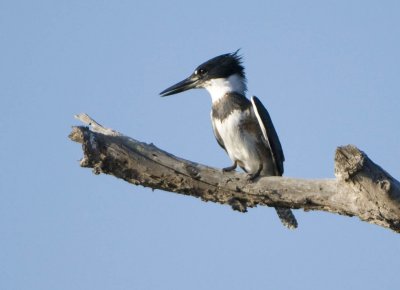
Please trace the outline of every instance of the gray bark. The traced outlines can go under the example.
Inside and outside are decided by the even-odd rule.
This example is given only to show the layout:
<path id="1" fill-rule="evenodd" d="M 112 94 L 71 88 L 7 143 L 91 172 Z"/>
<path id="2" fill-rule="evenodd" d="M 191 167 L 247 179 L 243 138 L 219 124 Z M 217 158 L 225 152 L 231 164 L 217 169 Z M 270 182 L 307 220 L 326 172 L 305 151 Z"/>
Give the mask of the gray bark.
<path id="1" fill-rule="evenodd" d="M 75 117 L 92 127 L 74 127 L 69 137 L 74 141 L 82 144 L 84 156 L 80 163 L 82 167 L 92 168 L 95 174 L 103 173 L 112 175 L 133 184 L 188 195 L 199 198 L 204 201 L 208 201 L 229 205 L 235 210 L 245 212 L 249 208 L 259 205 L 309 210 L 320 210 L 348 216 L 356 216 L 364 221 L 400 232 L 400 183 L 380 167 L 371 161 L 366 154 L 352 145 L 343 146 L 336 149 L 335 160 L 335 179 L 321 179 L 311 180 L 283 177 L 263 177 L 253 182 L 248 181 L 245 174 L 234 172 L 222 172 L 221 170 L 182 159 L 160 149 L 153 145 L 140 142 L 115 131 L 103 127 L 84 113 Z"/>

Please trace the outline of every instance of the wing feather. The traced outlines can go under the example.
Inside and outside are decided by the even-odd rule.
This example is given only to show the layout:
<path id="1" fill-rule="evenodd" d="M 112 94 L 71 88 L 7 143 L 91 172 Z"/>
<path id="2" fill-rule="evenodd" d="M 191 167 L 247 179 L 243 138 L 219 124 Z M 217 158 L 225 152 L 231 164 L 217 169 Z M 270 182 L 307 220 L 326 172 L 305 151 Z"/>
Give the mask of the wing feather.
<path id="1" fill-rule="evenodd" d="M 261 102 L 257 97 L 253 96 L 251 99 L 252 105 L 259 124 L 265 140 L 264 140 L 268 148 L 270 149 L 273 161 L 279 175 L 282 175 L 284 171 L 283 163 L 285 159 L 280 141 L 273 124 L 270 116 L 267 110 Z"/>

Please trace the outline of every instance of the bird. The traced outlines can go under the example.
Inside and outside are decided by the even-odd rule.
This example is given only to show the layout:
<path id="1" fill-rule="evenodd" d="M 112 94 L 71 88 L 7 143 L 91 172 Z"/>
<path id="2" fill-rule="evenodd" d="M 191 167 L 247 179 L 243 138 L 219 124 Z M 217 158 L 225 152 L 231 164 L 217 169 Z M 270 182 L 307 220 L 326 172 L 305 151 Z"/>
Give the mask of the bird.
<path id="1" fill-rule="evenodd" d="M 281 144 L 268 111 L 257 97 L 253 95 L 249 100 L 246 96 L 247 88 L 247 81 L 241 56 L 238 50 L 232 53 L 228 53 L 217 56 L 199 65 L 189 77 L 167 88 L 159 94 L 163 97 L 173 95 L 192 89 L 206 89 L 210 95 L 212 103 L 211 112 L 211 121 L 214 134 L 218 143 L 227 153 L 233 164 L 221 170 L 225 172 L 233 171 L 239 166 L 248 176 L 249 181 L 255 181 L 258 177 L 267 176 L 282 176 L 284 171 L 283 163 L 285 159 Z M 276 211 L 283 225 L 290 229 L 297 229 L 297 221 L 291 210 L 287 208 L 275 207 Z"/>

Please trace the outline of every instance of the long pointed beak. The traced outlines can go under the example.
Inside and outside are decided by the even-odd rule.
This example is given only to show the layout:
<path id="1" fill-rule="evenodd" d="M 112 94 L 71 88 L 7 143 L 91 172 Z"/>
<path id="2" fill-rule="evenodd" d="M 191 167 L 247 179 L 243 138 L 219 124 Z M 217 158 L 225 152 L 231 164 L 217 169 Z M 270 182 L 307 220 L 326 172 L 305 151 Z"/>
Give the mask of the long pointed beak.
<path id="1" fill-rule="evenodd" d="M 196 88 L 196 86 L 198 83 L 198 78 L 197 78 L 192 75 L 193 76 L 191 76 L 176 84 L 166 89 L 159 94 L 163 97 L 175 94 L 191 89 Z"/>

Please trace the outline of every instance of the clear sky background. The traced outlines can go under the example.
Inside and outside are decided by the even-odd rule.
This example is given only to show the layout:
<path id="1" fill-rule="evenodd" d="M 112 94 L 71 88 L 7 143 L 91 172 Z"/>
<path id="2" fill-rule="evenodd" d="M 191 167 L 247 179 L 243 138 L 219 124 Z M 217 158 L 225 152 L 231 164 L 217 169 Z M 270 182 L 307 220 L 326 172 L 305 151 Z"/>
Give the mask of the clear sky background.
<path id="1" fill-rule="evenodd" d="M 181 157 L 212 166 L 223 167 L 231 163 L 214 139 L 209 118 L 211 101 L 206 91 L 197 90 L 165 98 L 158 97 L 159 92 L 189 75 L 197 65 L 214 56 L 241 48 L 248 78 L 249 94 L 257 95 L 269 109 L 282 143 L 286 158 L 285 175 L 302 178 L 333 178 L 333 159 L 335 148 L 340 145 L 354 144 L 395 177 L 400 179 L 400 113 L 400 1 L 240 1 L 1 1 L 0 5 L 0 285 L 0 289 L 97 289 L 399 289 L 400 235 L 357 219 L 319 212 L 295 211 L 299 224 L 298 231 L 289 231 L 282 227 L 273 209 L 261 207 L 242 214 L 223 206 L 180 195 L 137 187 L 106 175 L 95 176 L 89 169 L 80 168 L 81 146 L 67 139 L 72 125 L 80 125 L 73 115 L 84 111 L 101 123 L 139 140 L 153 143 L 159 147 Z"/>

